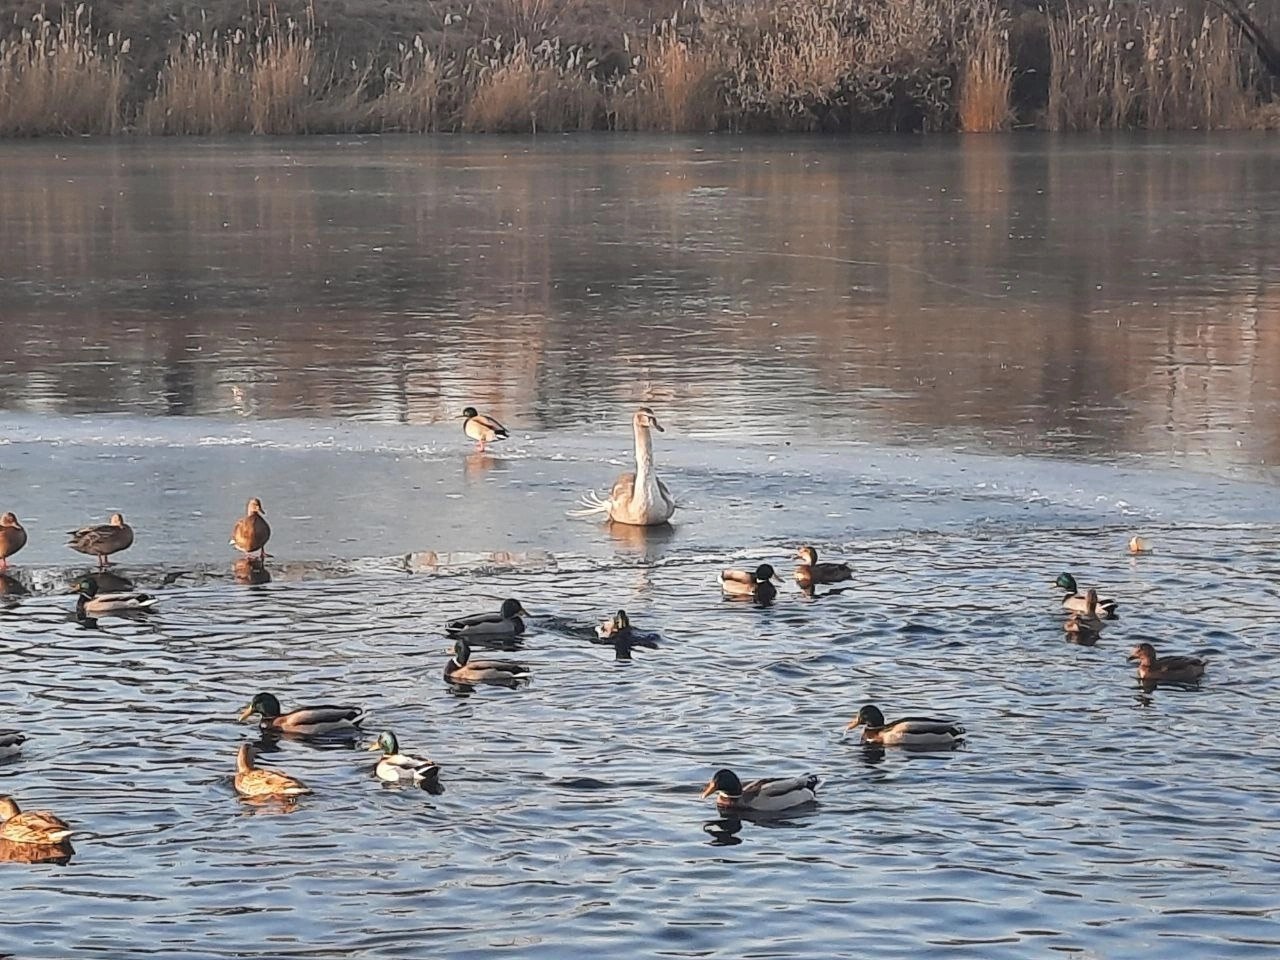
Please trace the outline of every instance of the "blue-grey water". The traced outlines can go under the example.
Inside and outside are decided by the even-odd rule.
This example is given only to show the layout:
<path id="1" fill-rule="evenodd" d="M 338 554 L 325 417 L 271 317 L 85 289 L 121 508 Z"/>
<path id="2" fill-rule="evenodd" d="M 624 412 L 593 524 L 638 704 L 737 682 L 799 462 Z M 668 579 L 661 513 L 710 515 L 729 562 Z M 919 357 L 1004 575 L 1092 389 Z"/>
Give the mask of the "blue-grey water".
<path id="1" fill-rule="evenodd" d="M 1280 949 L 1280 700 L 1278 688 L 1280 409 L 1280 153 L 1267 138 L 779 140 L 614 138 L 42 143 L 0 144 L 0 510 L 14 510 L 31 535 L 0 584 L 0 724 L 29 734 L 22 757 L 0 764 L 0 789 L 77 827 L 69 863 L 1 863 L 0 954 L 31 957 L 940 957 L 1274 957 Z M 275 744 L 262 763 L 298 775 L 316 790 L 289 809 L 238 802 L 230 785 L 237 745 L 256 734 L 234 715 L 260 689 L 293 704 L 349 701 L 442 767 L 443 794 L 381 786 L 361 745 Z M 513 595 L 530 610 L 527 686 L 457 691 L 444 684 L 445 622 Z M 654 440 L 659 471 L 682 502 L 670 531 L 629 531 L 567 517 L 578 496 L 631 467 L 630 412 L 649 404 L 668 428 Z M 65 547 L 65 531 L 121 510 L 138 538 L 112 570 L 162 598 L 150 617 L 78 623 L 65 585 L 91 565 Z M 794 818 L 724 827 L 700 788 L 721 765 L 747 776 L 820 773 L 820 804 Z M 791 552 L 804 541 L 853 564 L 855 580 L 810 598 L 788 583 L 771 609 L 720 600 L 716 571 L 770 560 L 789 577 Z M 957 716 L 969 730 L 965 747 L 943 755 L 870 754 L 842 728 L 865 701 L 890 713 Z M 1096 647 L 1067 644 L 1053 580 L 1064 569 L 1122 602 Z M 1124 655 L 1140 640 L 1211 661 L 1201 689 L 1141 690 Z M 239 583 L 228 531 L 254 494 L 273 523 L 267 583 Z M 623 665 L 586 640 L 587 628 L 621 606 L 665 641 Z M 456 415 L 470 402 L 508 422 L 513 439 L 478 455 Z M 1129 556 L 1134 533 L 1154 550 Z"/>

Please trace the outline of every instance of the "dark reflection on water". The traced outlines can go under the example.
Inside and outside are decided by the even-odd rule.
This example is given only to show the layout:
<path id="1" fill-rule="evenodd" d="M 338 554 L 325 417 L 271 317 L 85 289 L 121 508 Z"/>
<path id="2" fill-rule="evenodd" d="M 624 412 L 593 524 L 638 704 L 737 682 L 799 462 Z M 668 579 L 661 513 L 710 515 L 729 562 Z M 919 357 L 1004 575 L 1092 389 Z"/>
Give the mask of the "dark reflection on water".
<path id="1" fill-rule="evenodd" d="M 520 427 L 558 428 L 618 417 L 639 400 L 654 404 L 682 428 L 749 434 L 890 439 L 976 437 L 1000 449 L 1207 454 L 1212 463 L 1280 464 L 1280 261 L 1280 155 L 1265 137 L 983 138 L 878 141 L 573 139 L 480 141 L 423 139 L 2 144 L 0 272 L 8 354 L 0 364 L 0 400 L 9 410 L 333 417 L 409 422 L 446 420 L 471 401 Z M 501 468 L 501 460 L 467 459 L 469 481 Z"/>

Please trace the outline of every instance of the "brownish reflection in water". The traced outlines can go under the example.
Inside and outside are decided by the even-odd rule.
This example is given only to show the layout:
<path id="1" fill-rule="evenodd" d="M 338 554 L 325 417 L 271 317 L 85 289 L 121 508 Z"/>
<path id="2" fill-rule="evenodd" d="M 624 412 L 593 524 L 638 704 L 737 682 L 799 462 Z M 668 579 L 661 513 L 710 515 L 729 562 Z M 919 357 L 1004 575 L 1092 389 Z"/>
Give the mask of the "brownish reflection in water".
<path id="1" fill-rule="evenodd" d="M 663 406 L 683 429 L 800 436 L 983 441 L 997 448 L 1094 453 L 1204 453 L 1220 463 L 1280 464 L 1280 307 L 1274 251 L 1280 238 L 1280 154 L 1262 137 L 1079 139 L 993 138 L 867 141 L 602 139 L 147 142 L 0 145 L 0 251 L 5 336 L 13 349 L 0 365 L 0 405 L 29 413 L 108 411 L 248 417 L 345 417 L 418 423 L 452 419 L 467 402 L 521 426 L 554 428 L 620 418 L 638 400 Z"/>

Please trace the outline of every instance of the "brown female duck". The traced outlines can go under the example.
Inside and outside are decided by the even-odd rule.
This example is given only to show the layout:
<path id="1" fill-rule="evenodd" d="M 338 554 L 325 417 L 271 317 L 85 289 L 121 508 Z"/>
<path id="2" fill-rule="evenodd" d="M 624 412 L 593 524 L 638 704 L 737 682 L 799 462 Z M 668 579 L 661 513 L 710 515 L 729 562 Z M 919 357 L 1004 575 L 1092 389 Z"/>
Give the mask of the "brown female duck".
<path id="1" fill-rule="evenodd" d="M 247 502 L 246 515 L 238 520 L 233 529 L 230 543 L 248 555 L 258 550 L 260 559 L 265 559 L 265 546 L 271 536 L 271 529 L 265 517 L 260 498 L 254 497 Z"/>
<path id="2" fill-rule="evenodd" d="M 84 554 L 98 557 L 100 566 L 106 566 L 108 556 L 126 549 L 131 546 L 134 540 L 134 530 L 125 522 L 122 514 L 116 513 L 111 516 L 109 524 L 90 526 L 69 532 L 71 539 L 68 544 L 72 549 Z"/>
<path id="3" fill-rule="evenodd" d="M 27 533 L 13 512 L 5 512 L 0 518 L 0 571 L 8 568 L 7 558 L 21 550 L 27 543 Z"/>

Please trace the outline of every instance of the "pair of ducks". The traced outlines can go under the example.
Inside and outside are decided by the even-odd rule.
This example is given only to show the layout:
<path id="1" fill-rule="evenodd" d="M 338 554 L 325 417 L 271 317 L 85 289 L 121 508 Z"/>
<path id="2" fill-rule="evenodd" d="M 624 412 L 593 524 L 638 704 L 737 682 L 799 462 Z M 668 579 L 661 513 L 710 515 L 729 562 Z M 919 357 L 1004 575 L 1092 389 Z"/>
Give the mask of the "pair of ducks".
<path id="1" fill-rule="evenodd" d="M 1116 619 L 1117 601 L 1101 598 L 1093 587 L 1081 594 L 1074 576 L 1063 572 L 1054 584 L 1067 592 L 1062 601 L 1063 608 L 1071 613 L 1063 628 L 1076 642 L 1087 646 L 1096 643 L 1105 620 Z M 1202 658 L 1185 655 L 1159 656 L 1151 643 L 1143 642 L 1133 647 L 1126 662 L 1136 662 L 1138 679 L 1146 683 L 1162 682 L 1190 685 L 1197 684 L 1203 676 L 1207 665 Z M 1140 541 L 1141 553 L 1150 549 Z M 1129 548 L 1135 552 L 1132 541 Z"/>
<path id="2" fill-rule="evenodd" d="M 781 583 L 772 564 L 760 564 L 754 571 L 727 569 L 720 572 L 720 582 L 723 593 L 730 597 L 749 598 L 761 606 L 767 606 L 775 600 L 777 595 L 775 583 Z M 799 562 L 795 568 L 794 578 L 803 591 L 819 584 L 832 584 L 850 580 L 853 574 L 848 564 L 832 562 L 818 562 L 816 549 L 806 545 L 796 550 L 795 557 Z"/>
<path id="3" fill-rule="evenodd" d="M 243 722 L 255 715 L 260 716 L 259 727 L 264 734 L 306 739 L 330 736 L 355 736 L 368 716 L 361 708 L 347 705 L 327 705 L 298 708 L 283 714 L 278 700 L 272 693 L 258 693 L 238 716 Z M 237 793 L 246 798 L 271 798 L 288 800 L 313 792 L 302 781 L 280 771 L 255 766 L 257 750 L 246 742 L 239 747 L 234 785 Z M 402 753 L 396 734 L 384 730 L 366 750 L 381 752 L 374 774 L 385 782 L 406 782 L 435 790 L 439 789 L 439 766 L 432 761 Z"/>
<path id="4" fill-rule="evenodd" d="M 796 777 L 759 779 L 744 784 L 734 772 L 726 768 L 716 771 L 701 793 L 703 799 L 715 794 L 718 809 L 725 813 L 774 813 L 796 809 L 815 802 L 821 778 L 811 774 Z M 863 726 L 862 743 L 872 746 L 895 746 L 917 750 L 952 749 L 964 741 L 965 728 L 957 722 L 932 718 L 909 717 L 887 722 L 878 707 L 868 704 L 863 706 L 847 727 L 845 732 Z"/>
<path id="5" fill-rule="evenodd" d="M 0 795 L 0 841 L 38 847 L 64 847 L 74 831 L 69 825 L 51 812 L 46 810 L 23 811 L 11 795 Z M 27 738 L 21 733 L 11 730 L 0 730 L 0 760 L 17 756 Z"/>

